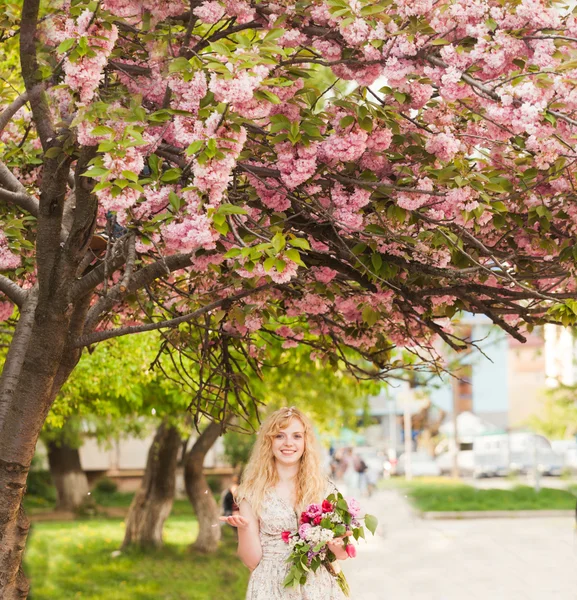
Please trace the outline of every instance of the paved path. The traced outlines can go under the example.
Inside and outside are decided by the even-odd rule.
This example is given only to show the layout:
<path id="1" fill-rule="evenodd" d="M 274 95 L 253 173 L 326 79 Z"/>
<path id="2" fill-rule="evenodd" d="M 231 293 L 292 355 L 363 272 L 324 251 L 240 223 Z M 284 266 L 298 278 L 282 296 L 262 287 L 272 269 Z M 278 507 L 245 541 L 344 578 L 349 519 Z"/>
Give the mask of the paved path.
<path id="1" fill-rule="evenodd" d="M 424 521 L 413 515 L 403 498 L 395 491 L 382 491 L 364 503 L 368 511 L 380 517 L 378 535 L 359 547 L 359 558 L 344 562 L 344 569 L 352 590 L 352 600 L 577 600 L 577 536 L 572 518 L 501 519 Z"/>

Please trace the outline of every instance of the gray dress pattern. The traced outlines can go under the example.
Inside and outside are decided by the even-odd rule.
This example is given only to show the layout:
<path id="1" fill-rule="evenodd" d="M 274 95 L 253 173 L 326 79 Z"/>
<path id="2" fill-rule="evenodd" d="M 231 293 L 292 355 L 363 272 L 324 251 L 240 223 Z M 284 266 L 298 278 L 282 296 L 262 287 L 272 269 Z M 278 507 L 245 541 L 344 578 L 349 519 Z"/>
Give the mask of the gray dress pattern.
<path id="1" fill-rule="evenodd" d="M 285 588 L 283 583 L 288 571 L 288 565 L 286 561 L 290 553 L 290 547 L 281 539 L 281 533 L 288 530 L 294 533 L 298 526 L 298 518 L 293 508 L 272 489 L 267 494 L 259 520 L 262 551 L 262 558 L 250 577 L 246 600 L 346 600 L 336 581 L 322 565 L 315 573 L 309 572 L 305 586 Z"/>

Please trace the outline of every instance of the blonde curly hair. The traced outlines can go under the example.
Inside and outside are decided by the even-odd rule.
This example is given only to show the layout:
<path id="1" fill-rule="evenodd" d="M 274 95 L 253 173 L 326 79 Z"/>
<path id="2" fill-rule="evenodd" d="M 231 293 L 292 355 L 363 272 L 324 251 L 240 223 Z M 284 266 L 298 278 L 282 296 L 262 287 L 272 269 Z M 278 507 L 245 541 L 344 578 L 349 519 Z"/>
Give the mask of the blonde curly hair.
<path id="1" fill-rule="evenodd" d="M 266 493 L 279 481 L 272 447 L 273 440 L 280 430 L 287 428 L 293 419 L 298 419 L 304 427 L 304 451 L 300 461 L 299 470 L 296 479 L 296 509 L 299 513 L 311 503 L 321 501 L 327 488 L 328 480 L 322 474 L 320 449 L 310 419 L 299 409 L 292 407 L 280 409 L 272 413 L 263 423 L 260 429 L 248 463 L 244 470 L 236 498 L 237 503 L 246 500 L 251 506 L 256 515 L 259 515 Z"/>

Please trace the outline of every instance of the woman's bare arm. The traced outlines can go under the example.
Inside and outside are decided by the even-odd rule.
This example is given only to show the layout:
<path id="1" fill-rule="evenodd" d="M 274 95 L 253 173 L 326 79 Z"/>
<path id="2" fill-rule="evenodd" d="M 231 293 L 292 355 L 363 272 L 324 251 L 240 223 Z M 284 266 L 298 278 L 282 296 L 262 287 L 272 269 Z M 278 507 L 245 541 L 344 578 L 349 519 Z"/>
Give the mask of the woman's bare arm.
<path id="1" fill-rule="evenodd" d="M 259 563 L 262 557 L 262 549 L 259 534 L 259 525 L 258 520 L 251 507 L 247 501 L 241 501 L 239 509 L 239 514 L 220 518 L 238 529 L 238 549 L 237 553 L 241 560 L 250 570 L 254 570 Z"/>

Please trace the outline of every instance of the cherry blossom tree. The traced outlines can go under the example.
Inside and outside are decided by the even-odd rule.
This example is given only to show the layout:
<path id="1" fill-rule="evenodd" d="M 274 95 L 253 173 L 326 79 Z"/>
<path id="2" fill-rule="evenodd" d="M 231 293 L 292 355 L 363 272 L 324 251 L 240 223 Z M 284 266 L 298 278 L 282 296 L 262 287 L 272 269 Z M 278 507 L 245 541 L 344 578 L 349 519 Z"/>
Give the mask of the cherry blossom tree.
<path id="1" fill-rule="evenodd" d="M 546 0 L 320 0 L 312 3 L 202 0 L 23 0 L 9 6 L 2 18 L 2 42 L 8 58 L 18 51 L 21 62 L 2 82 L 0 190 L 0 264 L 1 318 L 18 319 L 0 381 L 0 587 L 2 598 L 26 598 L 28 586 L 19 567 L 29 525 L 20 505 L 35 443 L 51 404 L 85 348 L 105 339 L 155 329 L 166 331 L 163 351 L 201 356 L 208 368 L 191 384 L 232 401 L 208 404 L 201 393 L 194 396 L 196 409 L 218 419 L 226 408 L 250 413 L 232 382 L 242 384 L 235 353 L 257 361 L 264 347 L 252 341 L 262 332 L 287 344 L 309 344 L 312 360 L 343 361 L 361 377 L 409 366 L 396 349 L 403 347 L 414 369 L 435 361 L 438 338 L 458 349 L 467 343 L 451 331 L 450 319 L 461 310 L 481 313 L 521 341 L 523 328 L 549 319 L 571 324 L 575 318 L 575 233 L 577 214 L 574 189 L 577 20 Z M 203 342 L 190 344 L 190 327 L 206 332 Z M 351 347 L 364 362 L 349 359 Z"/>

